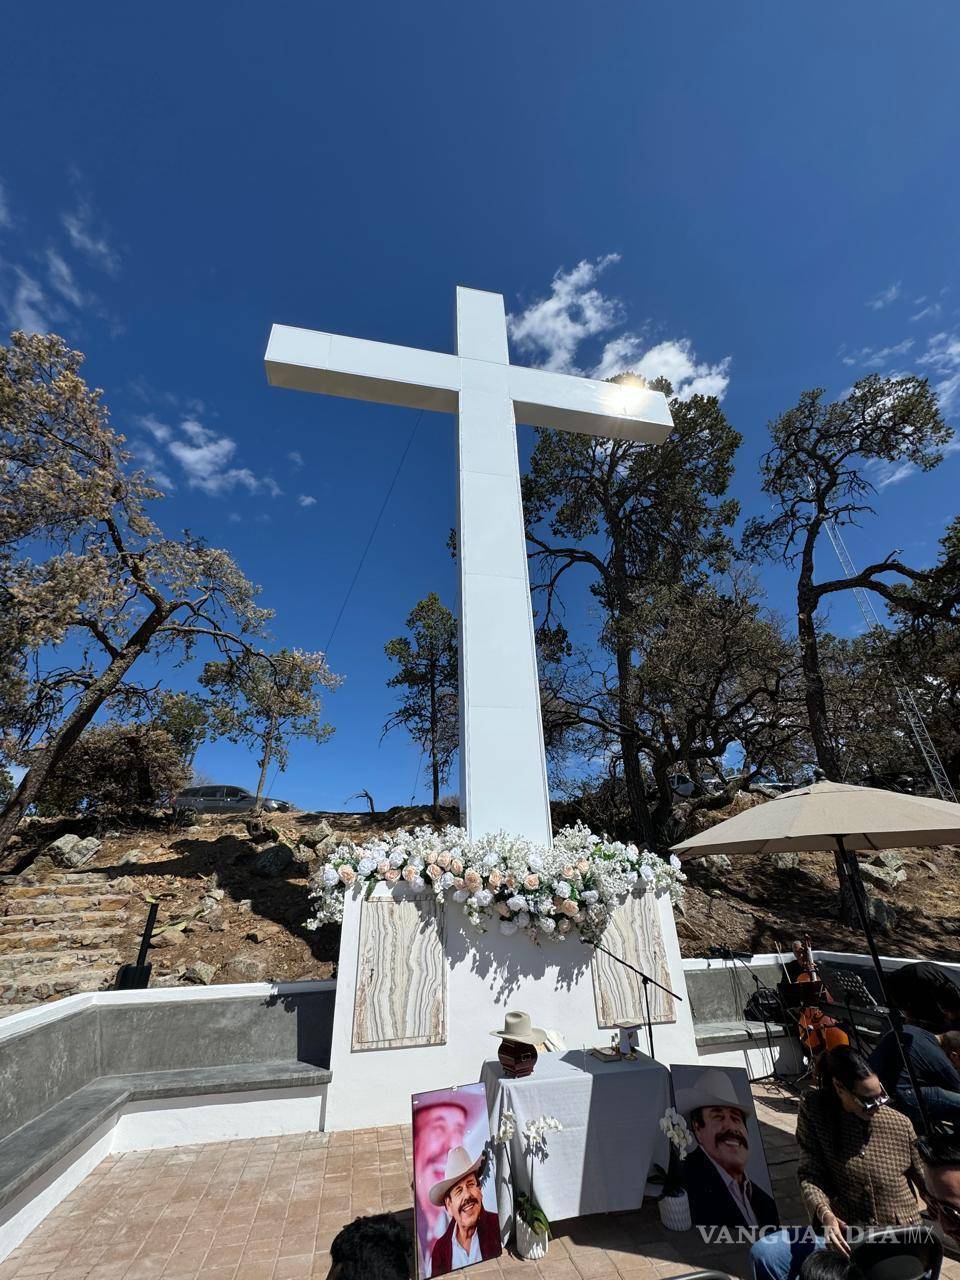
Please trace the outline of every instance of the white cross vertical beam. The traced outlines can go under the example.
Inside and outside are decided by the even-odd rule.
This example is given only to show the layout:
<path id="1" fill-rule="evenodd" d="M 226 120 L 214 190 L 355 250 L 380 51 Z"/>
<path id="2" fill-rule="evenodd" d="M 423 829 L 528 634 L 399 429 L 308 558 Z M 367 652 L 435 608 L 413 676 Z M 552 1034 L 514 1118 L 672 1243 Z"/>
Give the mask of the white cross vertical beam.
<path id="1" fill-rule="evenodd" d="M 510 390 L 506 319 L 501 295 L 457 288 L 457 353 L 461 360 L 458 443 L 458 555 L 460 571 L 461 803 L 465 806 L 471 835 L 503 829 L 548 845 L 551 838 L 550 816 L 513 403 Z"/>
<path id="2" fill-rule="evenodd" d="M 450 355 L 274 325 L 265 359 L 270 384 L 410 407 L 458 413 L 458 555 L 460 571 L 460 667 L 461 801 L 472 836 L 503 830 L 544 843 L 550 842 L 551 829 L 516 439 L 515 422 L 661 444 L 672 424 L 666 400 L 659 392 L 509 365 L 503 297 L 462 287 L 457 289 L 457 354 Z"/>

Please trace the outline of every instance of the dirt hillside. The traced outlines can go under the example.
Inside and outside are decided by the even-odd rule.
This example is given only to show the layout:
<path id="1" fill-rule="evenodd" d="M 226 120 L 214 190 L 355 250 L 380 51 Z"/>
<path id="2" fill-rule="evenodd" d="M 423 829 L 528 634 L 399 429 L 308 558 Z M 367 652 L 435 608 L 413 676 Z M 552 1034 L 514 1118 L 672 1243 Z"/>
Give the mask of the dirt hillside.
<path id="1" fill-rule="evenodd" d="M 210 816 L 183 830 L 169 830 L 161 823 L 100 834 L 100 852 L 76 870 L 40 864 L 0 881 L 0 1005 L 8 1010 L 78 991 L 111 985 L 118 963 L 134 961 L 151 897 L 159 902 L 151 985 L 325 978 L 335 974 L 339 928 L 308 930 L 308 877 L 324 850 L 345 838 L 357 839 L 430 821 L 429 810 L 399 808 L 378 814 L 291 813 L 268 818 L 269 830 L 251 838 L 243 820 Z M 689 881 L 678 925 L 684 955 L 703 955 L 716 944 L 752 952 L 772 950 L 808 929 L 817 948 L 863 950 L 862 938 L 838 922 L 836 878 L 831 854 L 805 854 L 770 858 L 702 859 L 685 866 Z M 956 959 L 960 956 L 960 854 L 953 848 L 903 851 L 866 866 L 882 950 L 888 954 Z M 45 821 L 26 825 L 21 847 L 43 847 L 66 830 L 85 834 L 82 824 Z M 753 799 L 745 798 L 711 819 L 720 820 Z"/>

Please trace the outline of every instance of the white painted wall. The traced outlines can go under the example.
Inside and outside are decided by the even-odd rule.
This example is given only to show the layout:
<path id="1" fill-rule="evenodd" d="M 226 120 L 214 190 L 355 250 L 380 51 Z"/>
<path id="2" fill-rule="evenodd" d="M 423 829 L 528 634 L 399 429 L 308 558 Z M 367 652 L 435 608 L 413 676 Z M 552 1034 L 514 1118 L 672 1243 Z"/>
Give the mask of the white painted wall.
<path id="1" fill-rule="evenodd" d="M 537 945 L 520 933 L 507 939 L 494 928 L 479 936 L 458 906 L 452 905 L 445 910 L 445 950 L 448 962 L 447 1041 L 444 1045 L 352 1052 L 352 1029 L 362 900 L 359 891 L 346 894 L 341 941 L 326 1129 L 335 1130 L 409 1122 L 411 1094 L 479 1081 L 483 1061 L 496 1057 L 500 1042 L 490 1035 L 511 1008 L 529 1011 L 536 1025 L 559 1031 L 570 1049 L 609 1043 L 611 1032 L 598 1026 L 589 961 L 592 950 L 575 940 Z M 683 999 L 677 1005 L 677 1022 L 654 1026 L 655 1056 L 665 1063 L 696 1063 L 698 1057 L 671 902 L 664 896 L 657 899 L 668 967 L 675 990 Z"/>

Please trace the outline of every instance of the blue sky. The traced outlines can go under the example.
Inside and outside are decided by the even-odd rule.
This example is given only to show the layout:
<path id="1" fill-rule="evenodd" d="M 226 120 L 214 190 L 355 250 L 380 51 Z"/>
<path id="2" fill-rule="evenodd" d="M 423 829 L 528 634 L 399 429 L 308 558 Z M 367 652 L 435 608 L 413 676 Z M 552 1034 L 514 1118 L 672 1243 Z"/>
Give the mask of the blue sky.
<path id="1" fill-rule="evenodd" d="M 591 372 L 619 351 L 644 372 L 674 372 L 684 386 L 723 391 L 725 411 L 745 437 L 734 487 L 747 515 L 763 508 L 756 475 L 768 420 L 815 384 L 837 395 L 868 368 L 928 373 L 952 422 L 960 411 L 959 96 L 955 66 L 960 14 L 954 4 L 866 2 L 811 6 L 693 3 L 353 4 L 171 4 L 14 7 L 4 17 L 7 50 L 0 100 L 7 127 L 0 162 L 0 317 L 7 326 L 51 327 L 88 354 L 88 379 L 104 388 L 115 425 L 171 488 L 157 515 L 168 530 L 186 526 L 229 548 L 275 609 L 277 643 L 323 648 L 417 416 L 408 411 L 269 389 L 261 363 L 270 323 L 279 322 L 452 351 L 455 284 L 502 291 L 515 318 L 513 358 Z M 393 701 L 383 649 L 417 599 L 433 588 L 455 607 L 456 571 L 443 544 L 455 519 L 454 420 L 425 414 L 328 655 L 346 682 L 327 704 L 337 734 L 325 747 L 300 749 L 273 793 L 330 809 L 363 786 L 384 806 L 410 800 L 419 754 L 399 733 L 377 743 Z M 930 476 L 878 472 L 877 518 L 848 538 L 857 561 L 899 548 L 915 563 L 930 562 L 946 521 L 958 512 L 959 453 Z M 243 750 L 222 743 L 203 749 L 198 766 L 217 781 L 255 782 L 255 763 Z M 769 568 L 763 576 L 775 605 L 790 607 L 785 575 Z M 857 627 L 856 609 L 841 602 L 831 614 L 838 630 Z M 591 624 L 575 591 L 570 606 L 586 631 Z"/>

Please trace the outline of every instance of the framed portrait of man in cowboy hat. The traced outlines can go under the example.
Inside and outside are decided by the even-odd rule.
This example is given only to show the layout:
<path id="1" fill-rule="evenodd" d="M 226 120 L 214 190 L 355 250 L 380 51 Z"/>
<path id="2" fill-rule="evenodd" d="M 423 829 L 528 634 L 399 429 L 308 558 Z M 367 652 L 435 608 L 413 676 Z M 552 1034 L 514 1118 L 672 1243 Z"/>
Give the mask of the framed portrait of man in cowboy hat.
<path id="1" fill-rule="evenodd" d="M 503 1252 L 493 1179 L 486 1176 L 490 1143 L 490 1135 L 484 1085 L 476 1084 L 413 1095 L 413 1151 L 416 1224 L 421 1277 L 438 1277 L 498 1256 Z"/>
<path id="2" fill-rule="evenodd" d="M 763 1228 L 779 1226 L 779 1217 L 773 1196 L 765 1155 L 746 1072 L 741 1068 L 673 1066 L 672 1073 L 677 1110 L 685 1117 L 696 1143 L 683 1160 L 683 1176 L 694 1226 Z"/>

